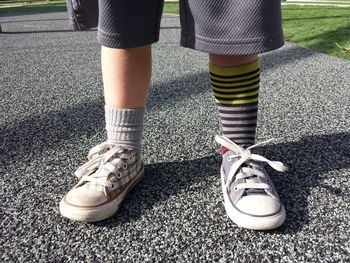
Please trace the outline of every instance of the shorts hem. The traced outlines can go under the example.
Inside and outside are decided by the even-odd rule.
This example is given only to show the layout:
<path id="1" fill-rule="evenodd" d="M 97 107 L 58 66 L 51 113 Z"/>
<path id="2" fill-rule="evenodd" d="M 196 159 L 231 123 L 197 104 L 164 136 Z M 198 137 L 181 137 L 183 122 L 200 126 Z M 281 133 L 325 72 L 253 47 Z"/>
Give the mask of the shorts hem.
<path id="1" fill-rule="evenodd" d="M 199 51 L 213 54 L 224 55 L 242 55 L 257 54 L 266 52 L 277 49 L 283 46 L 285 42 L 283 36 L 268 36 L 260 38 L 252 38 L 236 40 L 235 41 L 216 39 L 209 39 L 198 35 L 194 35 L 194 36 L 182 34 L 180 44 L 184 47 L 193 49 Z"/>
<path id="2" fill-rule="evenodd" d="M 159 32 L 153 32 L 146 34 L 145 33 L 132 35 L 108 34 L 110 33 L 106 34 L 105 33 L 98 30 L 97 35 L 97 39 L 98 43 L 104 46 L 111 48 L 130 48 L 143 46 L 155 43 L 159 41 Z"/>

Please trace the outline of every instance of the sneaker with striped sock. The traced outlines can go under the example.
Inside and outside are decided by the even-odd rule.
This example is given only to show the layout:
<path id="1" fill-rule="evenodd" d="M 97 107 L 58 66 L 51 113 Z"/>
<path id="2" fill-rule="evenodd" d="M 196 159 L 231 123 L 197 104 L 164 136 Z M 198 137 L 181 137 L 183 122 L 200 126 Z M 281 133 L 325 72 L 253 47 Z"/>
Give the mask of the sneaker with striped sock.
<path id="1" fill-rule="evenodd" d="M 262 156 L 251 153 L 251 149 L 266 143 L 256 144 L 245 149 L 223 136 L 216 136 L 216 141 L 224 147 L 222 153 L 223 159 L 221 169 L 221 177 L 225 209 L 230 219 L 239 226 L 244 228 L 258 230 L 267 230 L 276 228 L 283 224 L 286 215 L 284 207 L 269 176 L 267 174 L 261 163 L 266 162 L 273 168 L 278 171 L 283 172 L 288 168 L 280 162 L 276 161 L 271 161 Z"/>

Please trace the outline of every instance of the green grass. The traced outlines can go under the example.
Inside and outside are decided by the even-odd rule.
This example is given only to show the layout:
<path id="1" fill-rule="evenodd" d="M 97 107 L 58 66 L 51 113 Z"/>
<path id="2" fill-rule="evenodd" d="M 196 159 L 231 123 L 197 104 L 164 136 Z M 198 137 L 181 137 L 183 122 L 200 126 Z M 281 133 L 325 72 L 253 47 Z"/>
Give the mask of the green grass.
<path id="1" fill-rule="evenodd" d="M 305 6 L 304 6 L 283 6 L 283 25 L 285 37 L 288 40 L 301 46 L 313 49 L 325 53 L 350 60 L 350 52 L 345 52 L 335 44 L 337 43 L 344 47 L 350 48 L 350 8 L 338 7 Z"/>
<path id="2" fill-rule="evenodd" d="M 345 2 L 344 0 L 339 0 L 341 1 L 324 1 L 312 2 L 304 1 L 306 2 L 302 1 L 289 1 L 283 3 L 294 4 L 296 3 L 301 4 L 328 4 L 343 5 L 350 4 L 350 1 Z"/>
<path id="3" fill-rule="evenodd" d="M 163 12 L 166 13 L 175 14 L 179 14 L 179 4 L 177 3 L 165 3 L 164 5 Z"/>
<path id="4" fill-rule="evenodd" d="M 286 40 L 308 48 L 342 58 L 350 60 L 350 52 L 343 51 L 336 43 L 345 48 L 350 48 L 350 7 L 308 6 L 287 5 L 282 7 L 283 13 L 283 23 L 284 33 Z M 164 8 L 164 12 L 177 14 L 178 12 L 177 4 L 166 4 Z"/>

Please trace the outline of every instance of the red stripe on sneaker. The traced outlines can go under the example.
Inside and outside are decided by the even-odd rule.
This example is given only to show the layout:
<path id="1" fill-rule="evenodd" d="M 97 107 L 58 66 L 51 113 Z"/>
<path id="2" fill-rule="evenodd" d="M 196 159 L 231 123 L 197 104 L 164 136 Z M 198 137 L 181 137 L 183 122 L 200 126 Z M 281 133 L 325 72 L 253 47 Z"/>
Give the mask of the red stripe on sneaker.
<path id="1" fill-rule="evenodd" d="M 224 155 L 228 150 L 229 152 L 229 149 L 225 147 L 222 147 L 221 150 L 221 154 Z"/>

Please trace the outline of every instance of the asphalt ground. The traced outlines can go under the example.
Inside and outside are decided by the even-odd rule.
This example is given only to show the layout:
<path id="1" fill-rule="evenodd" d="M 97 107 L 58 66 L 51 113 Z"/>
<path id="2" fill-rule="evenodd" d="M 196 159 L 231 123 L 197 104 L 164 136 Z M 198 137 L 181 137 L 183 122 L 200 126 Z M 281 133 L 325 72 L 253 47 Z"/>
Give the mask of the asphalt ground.
<path id="1" fill-rule="evenodd" d="M 273 160 L 281 160 L 291 168 L 284 175 L 268 169 L 287 209 L 287 220 L 281 228 L 272 231 L 258 232 L 238 228 L 225 214 L 219 176 L 220 158 L 214 137 L 220 130 L 217 112 L 208 82 L 207 55 L 179 47 L 179 20 L 177 16 L 164 15 L 160 42 L 154 45 L 154 71 L 145 124 L 143 154 L 146 164 L 146 177 L 128 196 L 115 216 L 100 223 L 86 224 L 71 222 L 59 215 L 58 204 L 64 193 L 78 181 L 73 175 L 75 169 L 84 162 L 89 148 L 105 140 L 103 103 L 99 48 L 96 42 L 96 31 L 74 32 L 69 30 L 65 12 L 27 15 L 1 16 L 0 20 L 4 33 L 0 35 L 0 144 L 1 212 L 0 250 L 2 262 L 344 262 L 350 262 L 349 230 L 350 122 L 350 62 L 289 44 L 283 48 L 262 56 L 262 75 L 258 141 L 275 138 L 271 144 L 260 148 L 258 152 Z"/>

